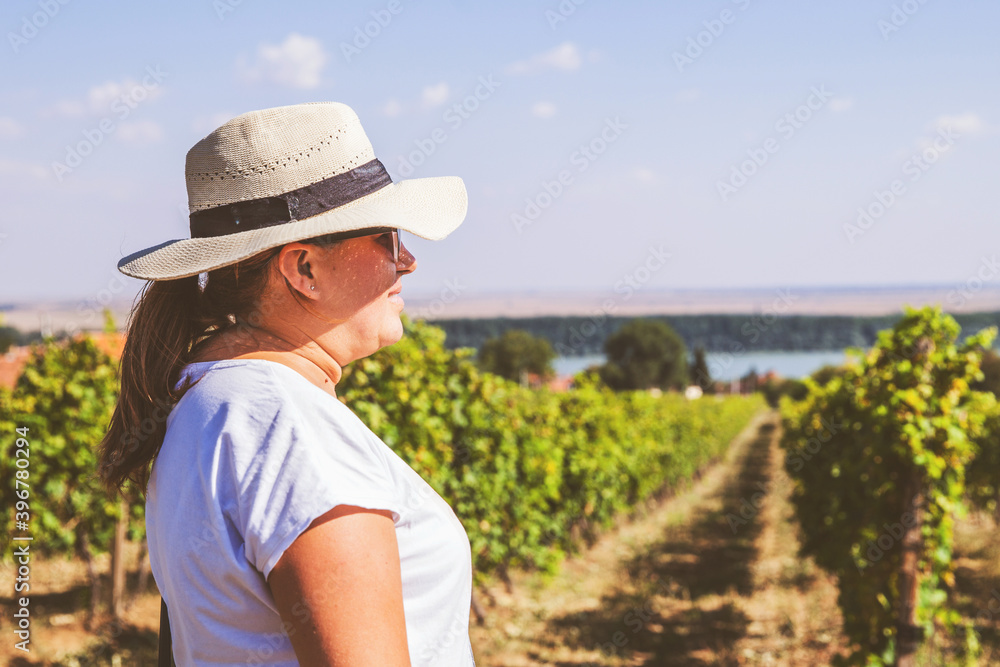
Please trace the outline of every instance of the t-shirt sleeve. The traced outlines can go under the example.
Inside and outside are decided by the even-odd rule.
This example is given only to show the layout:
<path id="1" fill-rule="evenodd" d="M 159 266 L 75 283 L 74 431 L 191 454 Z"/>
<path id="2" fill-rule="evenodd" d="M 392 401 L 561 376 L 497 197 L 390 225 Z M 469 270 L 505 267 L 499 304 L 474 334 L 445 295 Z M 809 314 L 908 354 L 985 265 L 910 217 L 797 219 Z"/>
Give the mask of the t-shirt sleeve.
<path id="1" fill-rule="evenodd" d="M 283 386 L 285 379 L 272 369 L 274 384 L 248 388 L 243 394 L 257 397 L 239 411 L 244 413 L 228 420 L 222 443 L 236 499 L 231 518 L 242 534 L 246 558 L 267 578 L 283 553 L 314 520 L 338 505 L 350 505 L 392 511 L 394 523 L 399 520 L 400 504 L 384 458 L 378 450 L 379 442 L 369 437 L 351 421 L 344 406 L 323 405 L 320 397 L 307 395 L 306 388 Z M 328 413 L 324 419 L 315 415 L 317 409 Z"/>

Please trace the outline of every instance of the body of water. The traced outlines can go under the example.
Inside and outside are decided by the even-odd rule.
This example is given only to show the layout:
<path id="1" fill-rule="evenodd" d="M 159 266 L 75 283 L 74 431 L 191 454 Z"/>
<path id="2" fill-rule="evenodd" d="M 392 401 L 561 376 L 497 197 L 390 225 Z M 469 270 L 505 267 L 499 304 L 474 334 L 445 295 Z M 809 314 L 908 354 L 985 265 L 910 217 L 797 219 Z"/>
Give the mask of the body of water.
<path id="1" fill-rule="evenodd" d="M 843 365 L 847 360 L 845 351 L 828 350 L 803 352 L 771 351 L 746 352 L 739 354 L 717 353 L 707 353 L 706 358 L 712 378 L 718 380 L 732 380 L 747 374 L 753 368 L 760 376 L 772 370 L 784 378 L 800 378 L 809 375 L 825 365 Z M 554 360 L 553 365 L 558 375 L 572 375 L 590 366 L 603 364 L 606 360 L 603 354 L 577 357 L 560 357 Z"/>

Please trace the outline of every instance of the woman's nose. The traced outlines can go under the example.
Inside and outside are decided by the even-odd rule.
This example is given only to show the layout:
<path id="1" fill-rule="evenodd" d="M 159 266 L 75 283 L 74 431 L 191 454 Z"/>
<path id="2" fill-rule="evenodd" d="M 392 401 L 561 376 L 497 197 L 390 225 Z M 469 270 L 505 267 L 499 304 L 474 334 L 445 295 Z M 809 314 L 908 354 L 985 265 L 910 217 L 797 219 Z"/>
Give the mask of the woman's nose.
<path id="1" fill-rule="evenodd" d="M 400 242 L 399 257 L 397 264 L 397 273 L 409 273 L 414 271 L 417 266 L 417 261 L 415 257 L 405 246 L 402 242 Z"/>

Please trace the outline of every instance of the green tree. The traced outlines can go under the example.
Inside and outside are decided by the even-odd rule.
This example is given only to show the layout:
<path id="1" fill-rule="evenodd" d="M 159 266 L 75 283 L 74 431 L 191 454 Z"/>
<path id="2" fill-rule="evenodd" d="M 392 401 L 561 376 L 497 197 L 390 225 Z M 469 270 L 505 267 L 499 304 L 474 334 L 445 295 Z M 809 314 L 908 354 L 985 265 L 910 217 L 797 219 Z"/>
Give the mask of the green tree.
<path id="1" fill-rule="evenodd" d="M 116 363 L 100 350 L 90 337 L 78 337 L 67 341 L 51 341 L 35 346 L 12 394 L 3 399 L 4 440 L 0 449 L 0 477 L 5 481 L 0 490 L 0 499 L 5 507 L 14 507 L 18 499 L 26 502 L 32 549 L 44 554 L 75 554 L 87 563 L 91 586 L 91 621 L 100 598 L 94 556 L 108 551 L 114 538 L 116 522 L 122 510 L 120 503 L 107 497 L 96 475 L 96 449 L 105 434 L 116 401 L 118 388 Z M 141 503 L 135 501 L 130 508 L 132 535 L 141 537 L 144 523 Z M 14 481 L 16 474 L 28 487 L 17 488 Z M 11 427 L 23 430 L 19 439 Z M 23 459 L 28 462 L 23 469 L 16 462 Z M 17 491 L 27 491 L 27 498 L 22 498 Z"/>
<path id="2" fill-rule="evenodd" d="M 819 386 L 824 386 L 830 382 L 835 377 L 843 374 L 845 368 L 827 364 L 812 373 L 811 377 Z"/>
<path id="3" fill-rule="evenodd" d="M 759 384 L 759 388 L 770 406 L 775 409 L 779 406 L 781 397 L 786 396 L 795 401 L 800 401 L 806 398 L 809 393 L 809 389 L 807 385 L 800 380 L 792 378 L 783 378 L 769 377 L 767 380 Z"/>
<path id="4" fill-rule="evenodd" d="M 987 416 L 996 413 L 996 399 L 989 393 L 971 391 L 970 382 L 981 376 L 978 368 L 981 352 L 997 334 L 995 328 L 984 330 L 957 346 L 959 327 L 954 319 L 929 306 L 920 310 L 910 309 L 891 331 L 880 332 L 876 346 L 866 354 L 852 350 L 861 359 L 822 387 L 809 378 L 810 396 L 801 403 L 783 401 L 786 467 L 795 484 L 792 498 L 804 537 L 802 551 L 838 578 L 845 632 L 858 647 L 850 662 L 857 665 L 913 665 L 920 640 L 938 625 L 950 626 L 961 618 L 947 606 L 947 588 L 953 585 L 952 556 L 954 519 L 964 511 L 966 468 L 986 434 Z"/>
<path id="5" fill-rule="evenodd" d="M 987 421 L 986 426 L 976 439 L 978 447 L 976 458 L 967 466 L 966 475 L 967 486 L 970 499 L 977 507 L 993 512 L 996 520 L 1000 523 L 1000 403 L 998 408 L 986 416 Z M 982 377 L 971 385 L 974 390 L 992 393 L 995 397 L 1000 397 L 1000 356 L 991 348 L 985 348 L 983 352 L 983 358 L 981 367 Z"/>
<path id="6" fill-rule="evenodd" d="M 693 363 L 690 368 L 689 376 L 689 380 L 691 384 L 699 386 L 705 393 L 711 393 L 714 389 L 714 382 L 711 376 L 706 357 L 706 352 L 704 346 L 697 346 L 694 351 L 694 356 Z"/>
<path id="7" fill-rule="evenodd" d="M 607 361 L 601 371 L 601 378 L 612 388 L 618 390 L 646 389 L 656 387 L 663 389 L 682 388 L 686 385 L 688 377 L 685 345 L 679 335 L 668 325 L 660 320 L 634 319 L 610 336 L 604 345 Z"/>
<path id="8" fill-rule="evenodd" d="M 981 367 L 984 378 L 973 383 L 972 388 L 978 391 L 987 391 L 991 392 L 995 395 L 1000 396 L 1000 355 L 993 348 L 984 349 Z"/>
<path id="9" fill-rule="evenodd" d="M 513 329 L 505 331 L 499 338 L 493 338 L 486 341 L 479 353 L 478 362 L 482 370 L 516 381 L 520 381 L 523 373 L 530 372 L 546 378 L 553 376 L 552 360 L 557 356 L 551 345 L 546 339 L 534 336 L 523 330 Z"/>

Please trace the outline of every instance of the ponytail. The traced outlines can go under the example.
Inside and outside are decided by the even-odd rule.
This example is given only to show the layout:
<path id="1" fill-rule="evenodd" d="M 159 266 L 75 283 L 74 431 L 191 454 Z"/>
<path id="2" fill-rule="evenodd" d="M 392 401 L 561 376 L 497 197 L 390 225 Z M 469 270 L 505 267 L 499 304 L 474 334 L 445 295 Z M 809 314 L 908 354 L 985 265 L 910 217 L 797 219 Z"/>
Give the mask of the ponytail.
<path id="1" fill-rule="evenodd" d="M 129 483 L 144 494 L 154 460 L 164 440 L 167 416 L 190 386 L 187 382 L 177 387 L 182 369 L 193 360 L 203 345 L 223 331 L 258 326 L 265 315 L 263 297 L 277 272 L 273 261 L 282 249 L 278 246 L 236 263 L 209 272 L 203 289 L 198 276 L 162 281 L 150 281 L 142 290 L 129 322 L 120 364 L 121 390 L 108 430 L 101 444 L 98 456 L 98 475 L 110 495 L 124 494 Z M 304 239 L 299 242 L 328 248 L 340 242 L 337 234 Z M 301 295 L 282 277 L 285 286 L 296 300 L 303 306 Z"/>
<path id="2" fill-rule="evenodd" d="M 144 491 L 148 478 L 150 463 L 157 453 L 166 430 L 166 417 L 183 392 L 174 390 L 174 383 L 193 345 L 206 329 L 201 314 L 201 296 L 197 276 L 168 281 L 150 281 L 143 289 L 130 319 L 120 363 L 120 394 L 99 454 L 99 477 L 112 494 L 122 490 L 128 480 Z"/>
<path id="3" fill-rule="evenodd" d="M 198 276 L 162 281 L 149 281 L 140 294 L 129 322 L 120 364 L 120 394 L 107 432 L 101 444 L 98 456 L 98 476 L 110 495 L 124 494 L 129 482 L 144 495 L 153 462 L 163 442 L 168 414 L 191 385 L 177 386 L 181 371 L 208 340 L 221 331 L 259 319 L 261 298 L 267 289 L 279 247 L 261 253 L 241 262 L 209 272 L 204 290 L 200 287 Z"/>

